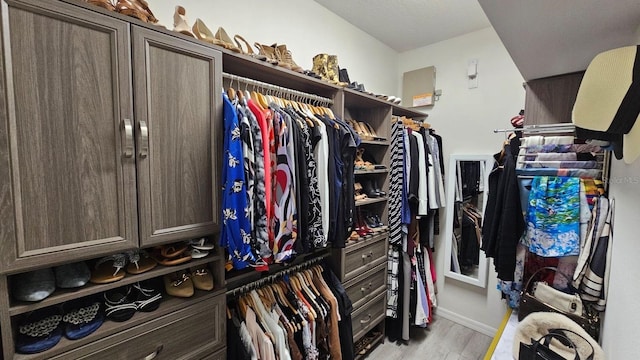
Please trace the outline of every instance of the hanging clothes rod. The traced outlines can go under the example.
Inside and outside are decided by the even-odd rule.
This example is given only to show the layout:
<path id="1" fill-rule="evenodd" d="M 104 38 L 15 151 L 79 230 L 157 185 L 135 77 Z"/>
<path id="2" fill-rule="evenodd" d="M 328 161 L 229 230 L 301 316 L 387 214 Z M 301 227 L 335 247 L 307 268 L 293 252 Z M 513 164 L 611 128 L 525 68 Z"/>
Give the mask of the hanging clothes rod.
<path id="1" fill-rule="evenodd" d="M 516 132 L 539 133 L 567 133 L 574 132 L 575 128 L 574 124 L 568 123 L 564 124 L 556 124 L 534 125 L 525 126 L 522 128 L 500 129 L 494 129 L 493 133 Z"/>
<path id="2" fill-rule="evenodd" d="M 268 276 L 240 286 L 234 289 L 227 291 L 225 295 L 234 297 L 238 294 L 243 294 L 255 289 L 259 289 L 265 285 L 270 284 L 283 277 L 290 274 L 295 273 L 301 270 L 307 269 L 317 264 L 329 256 L 329 252 L 310 259 L 300 264 L 294 265 L 289 267 L 274 274 Z"/>
<path id="3" fill-rule="evenodd" d="M 234 81 L 257 87 L 268 89 L 306 99 L 314 101 L 328 106 L 334 104 L 332 99 L 319 96 L 275 85 L 240 76 L 235 75 L 223 72 L 223 77 L 232 81 Z"/>

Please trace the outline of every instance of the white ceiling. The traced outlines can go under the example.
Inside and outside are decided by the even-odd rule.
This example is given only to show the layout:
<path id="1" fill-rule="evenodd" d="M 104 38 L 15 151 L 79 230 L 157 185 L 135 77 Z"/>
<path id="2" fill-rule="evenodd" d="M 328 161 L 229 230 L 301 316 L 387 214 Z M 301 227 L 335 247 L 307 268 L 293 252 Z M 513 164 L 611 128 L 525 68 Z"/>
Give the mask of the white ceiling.
<path id="1" fill-rule="evenodd" d="M 640 26 L 640 0 L 478 0 L 524 78 L 528 80 L 584 70 L 597 53 L 613 48 L 631 45 L 638 41 L 636 31 Z"/>
<path id="2" fill-rule="evenodd" d="M 315 0 L 315 1 L 352 24 L 399 52 L 407 51 L 488 27 L 490 23 L 476 0 Z"/>

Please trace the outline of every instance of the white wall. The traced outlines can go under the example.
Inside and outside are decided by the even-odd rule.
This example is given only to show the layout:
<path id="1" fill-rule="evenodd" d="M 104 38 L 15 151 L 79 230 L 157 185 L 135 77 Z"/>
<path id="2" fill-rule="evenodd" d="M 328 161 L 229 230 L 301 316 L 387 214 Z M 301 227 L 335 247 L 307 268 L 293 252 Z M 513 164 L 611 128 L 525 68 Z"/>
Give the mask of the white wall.
<path id="1" fill-rule="evenodd" d="M 640 246 L 637 240 L 638 228 L 638 215 L 640 211 L 640 159 L 627 166 L 623 161 L 614 161 L 612 165 L 610 187 L 610 196 L 615 199 L 615 209 L 613 247 L 611 265 L 609 296 L 604 324 L 602 344 L 608 359 L 633 359 L 638 357 L 638 350 L 636 345 L 637 335 L 640 331 L 640 314 L 636 309 L 640 308 L 640 276 L 637 265 L 640 254 Z M 640 44 L 640 26 L 635 44 Z"/>
<path id="2" fill-rule="evenodd" d="M 522 85 L 523 79 L 492 27 L 400 54 L 398 80 L 404 72 L 432 65 L 436 67 L 436 88 L 442 90 L 442 96 L 432 109 L 428 110 L 430 123 L 444 139 L 444 157 L 447 165 L 451 153 L 468 154 L 492 154 L 499 151 L 504 140 L 504 134 L 493 134 L 493 128 L 511 128 L 509 120 L 523 108 L 525 92 Z M 438 275 L 438 312 L 444 316 L 453 316 L 480 331 L 490 333 L 498 327 L 506 309 L 496 288 L 497 281 L 492 262 L 489 266 L 488 284 L 485 290 L 443 277 L 444 261 L 444 219 L 442 219 L 442 234 L 436 241 L 436 260 Z M 467 89 L 467 61 L 473 58 L 478 59 L 479 88 Z"/>
<path id="3" fill-rule="evenodd" d="M 338 55 L 340 67 L 347 69 L 351 80 L 364 84 L 367 90 L 377 93 L 392 94 L 398 87 L 396 75 L 397 63 L 397 53 L 393 50 L 349 23 L 312 0 L 299 0 L 294 2 L 285 0 L 274 0 L 221 1 L 183 0 L 179 2 L 168 0 L 153 0 L 151 4 L 152 10 L 161 23 L 169 29 L 173 29 L 173 17 L 175 5 L 179 4 L 185 7 L 188 20 L 191 26 L 199 16 L 214 34 L 219 26 L 223 27 L 232 39 L 236 33 L 242 36 L 253 46 L 254 42 L 269 45 L 274 43 L 285 44 L 292 53 L 294 61 L 305 69 L 312 69 L 312 57 L 320 52 Z"/>

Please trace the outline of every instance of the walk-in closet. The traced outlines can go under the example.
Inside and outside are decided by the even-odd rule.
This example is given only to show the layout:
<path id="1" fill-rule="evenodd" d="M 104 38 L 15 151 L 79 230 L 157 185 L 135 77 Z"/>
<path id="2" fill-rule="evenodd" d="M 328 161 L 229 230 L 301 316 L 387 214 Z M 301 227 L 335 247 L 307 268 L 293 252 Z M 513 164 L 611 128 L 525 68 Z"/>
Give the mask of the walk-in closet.
<path id="1" fill-rule="evenodd" d="M 640 10 L 636 1 L 461 0 L 439 1 L 323 0 L 230 2 L 185 0 L 0 0 L 0 360 L 80 359 L 291 360 L 430 359 L 434 360 L 635 359 L 637 276 L 633 266 L 640 255 L 635 239 L 640 190 Z"/>

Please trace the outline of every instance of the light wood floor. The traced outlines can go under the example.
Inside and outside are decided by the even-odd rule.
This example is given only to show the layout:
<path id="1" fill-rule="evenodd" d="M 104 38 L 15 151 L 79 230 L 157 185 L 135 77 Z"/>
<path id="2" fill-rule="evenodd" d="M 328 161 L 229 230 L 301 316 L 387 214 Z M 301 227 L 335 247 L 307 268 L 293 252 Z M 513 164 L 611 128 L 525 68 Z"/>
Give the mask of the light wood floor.
<path id="1" fill-rule="evenodd" d="M 408 360 L 412 359 L 429 360 L 482 360 L 491 343 L 492 338 L 446 319 L 440 317 L 435 319 L 428 329 L 412 328 L 411 333 L 411 339 L 408 345 L 400 345 L 391 342 L 386 339 L 384 344 L 379 345 L 370 353 L 366 359 L 371 360 L 392 360 L 397 359 Z"/>

